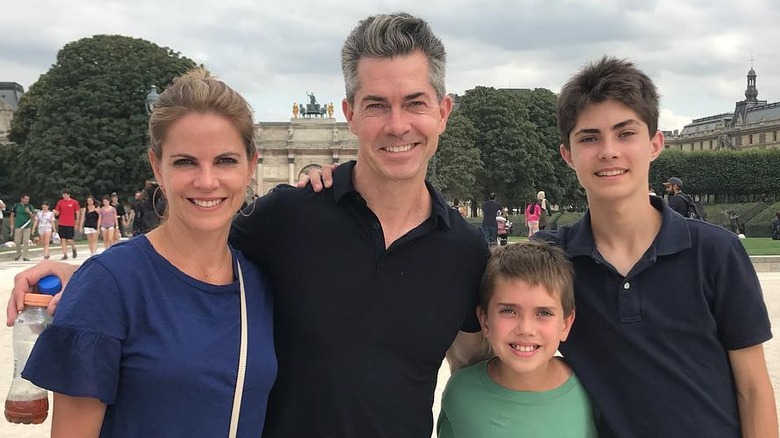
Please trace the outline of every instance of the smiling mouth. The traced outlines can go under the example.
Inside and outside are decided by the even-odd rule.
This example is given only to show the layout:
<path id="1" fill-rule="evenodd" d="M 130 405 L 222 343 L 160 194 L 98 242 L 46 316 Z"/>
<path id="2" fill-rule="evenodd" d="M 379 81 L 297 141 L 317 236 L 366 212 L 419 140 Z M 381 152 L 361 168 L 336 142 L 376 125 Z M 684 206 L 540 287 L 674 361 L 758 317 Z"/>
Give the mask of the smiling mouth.
<path id="1" fill-rule="evenodd" d="M 600 171 L 595 174 L 598 176 L 605 177 L 621 175 L 627 173 L 627 170 L 623 169 L 617 169 L 613 170 L 610 170 Z"/>
<path id="2" fill-rule="evenodd" d="M 390 153 L 400 153 L 409 151 L 417 145 L 417 143 L 410 143 L 408 144 L 396 146 L 387 146 L 382 148 L 382 151 L 383 150 Z"/>
<path id="3" fill-rule="evenodd" d="M 221 199 L 211 200 L 207 200 L 189 199 L 192 203 L 200 207 L 209 208 L 214 207 L 222 203 L 225 199 L 226 198 L 219 198 Z"/>
<path id="4" fill-rule="evenodd" d="M 540 346 L 538 345 L 534 345 L 528 346 L 516 344 L 509 344 L 512 349 L 521 352 L 526 353 L 534 351 L 540 348 Z"/>

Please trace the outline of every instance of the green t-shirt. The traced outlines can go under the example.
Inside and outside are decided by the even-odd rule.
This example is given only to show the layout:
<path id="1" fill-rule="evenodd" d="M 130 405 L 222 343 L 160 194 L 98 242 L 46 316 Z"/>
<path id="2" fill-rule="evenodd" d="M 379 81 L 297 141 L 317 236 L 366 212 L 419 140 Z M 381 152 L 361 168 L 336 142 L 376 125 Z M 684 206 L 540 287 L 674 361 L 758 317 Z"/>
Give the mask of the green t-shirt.
<path id="1" fill-rule="evenodd" d="M 494 382 L 487 373 L 487 360 L 455 373 L 449 380 L 443 394 L 437 429 L 439 438 L 598 438 L 590 400 L 574 373 L 563 385 L 551 390 L 540 392 L 515 391 L 503 387 Z"/>
<path id="2" fill-rule="evenodd" d="M 33 206 L 29 203 L 27 204 L 17 203 L 13 206 L 14 220 L 14 227 L 19 229 L 26 228 L 32 228 L 33 222 L 33 217 L 35 210 Z"/>

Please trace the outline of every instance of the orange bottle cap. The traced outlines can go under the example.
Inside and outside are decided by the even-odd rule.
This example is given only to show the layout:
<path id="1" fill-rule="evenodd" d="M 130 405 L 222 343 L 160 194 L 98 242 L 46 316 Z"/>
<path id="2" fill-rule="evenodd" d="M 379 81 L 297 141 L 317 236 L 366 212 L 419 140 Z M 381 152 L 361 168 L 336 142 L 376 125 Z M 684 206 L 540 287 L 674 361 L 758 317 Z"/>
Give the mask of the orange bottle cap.
<path id="1" fill-rule="evenodd" d="M 52 295 L 42 294 L 28 293 L 25 294 L 24 303 L 25 305 L 46 307 L 52 299 Z"/>

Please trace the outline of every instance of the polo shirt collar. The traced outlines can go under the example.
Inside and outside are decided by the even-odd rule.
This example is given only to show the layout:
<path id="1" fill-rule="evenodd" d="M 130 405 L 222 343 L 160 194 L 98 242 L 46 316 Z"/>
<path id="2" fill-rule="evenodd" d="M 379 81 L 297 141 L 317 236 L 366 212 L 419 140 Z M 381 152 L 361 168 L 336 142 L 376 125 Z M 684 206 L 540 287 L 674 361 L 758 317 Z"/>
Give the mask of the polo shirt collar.
<path id="1" fill-rule="evenodd" d="M 653 243 L 656 255 L 670 255 L 691 247 L 692 245 L 690 232 L 686 219 L 671 209 L 662 197 L 650 196 L 651 206 L 661 211 L 662 217 L 661 227 Z M 584 216 L 571 226 L 566 245 L 566 251 L 571 256 L 592 256 L 596 254 L 595 243 L 593 239 L 590 212 L 588 209 Z"/>
<path id="2" fill-rule="evenodd" d="M 354 186 L 352 175 L 356 163 L 355 159 L 336 166 L 333 175 L 333 195 L 336 202 L 338 203 L 347 195 L 351 193 L 359 193 Z M 431 196 L 432 202 L 432 216 L 437 218 L 437 223 L 444 223 L 448 229 L 451 227 L 449 212 L 450 208 L 443 196 L 427 181 L 425 181 L 426 187 Z"/>

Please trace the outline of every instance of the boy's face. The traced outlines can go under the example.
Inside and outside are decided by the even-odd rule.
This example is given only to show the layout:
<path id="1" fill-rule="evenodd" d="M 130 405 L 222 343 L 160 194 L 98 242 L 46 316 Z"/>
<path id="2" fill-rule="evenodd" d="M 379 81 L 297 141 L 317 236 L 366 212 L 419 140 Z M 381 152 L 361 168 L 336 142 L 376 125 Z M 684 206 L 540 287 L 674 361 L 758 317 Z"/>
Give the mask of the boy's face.
<path id="1" fill-rule="evenodd" d="M 525 379 L 536 376 L 543 377 L 551 359 L 556 352 L 561 341 L 566 340 L 574 319 L 574 311 L 565 318 L 559 293 L 551 293 L 542 285 L 532 286 L 524 280 L 499 278 L 487 309 L 478 308 L 478 312 L 483 334 L 500 360 L 497 364 L 498 384 L 512 388 L 512 378 Z"/>
<path id="2" fill-rule="evenodd" d="M 560 153 L 569 166 L 576 171 L 578 180 L 585 190 L 590 203 L 608 201 L 613 203 L 625 199 L 641 199 L 647 203 L 647 183 L 650 163 L 658 157 L 663 149 L 664 140 L 660 130 L 650 135 L 647 126 L 633 110 L 619 102 L 611 101 L 590 104 L 579 114 L 576 125 L 569 135 L 570 149 L 560 146 Z"/>

